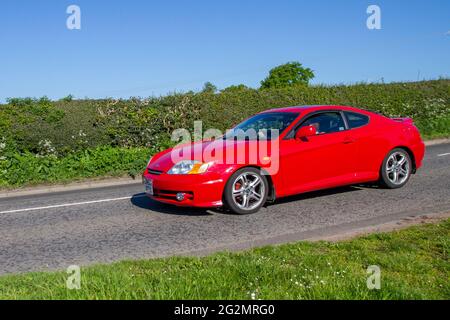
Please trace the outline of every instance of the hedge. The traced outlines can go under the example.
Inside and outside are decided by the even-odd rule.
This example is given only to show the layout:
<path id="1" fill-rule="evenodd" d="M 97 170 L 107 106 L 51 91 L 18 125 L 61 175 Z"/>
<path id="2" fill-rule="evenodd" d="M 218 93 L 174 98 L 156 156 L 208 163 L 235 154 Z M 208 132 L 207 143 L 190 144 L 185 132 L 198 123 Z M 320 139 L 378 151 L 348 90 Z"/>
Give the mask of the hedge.
<path id="1" fill-rule="evenodd" d="M 51 101 L 47 98 L 33 99 L 9 99 L 7 104 L 0 105 L 0 185 L 20 185 L 30 182 L 29 178 L 23 176 L 19 178 L 21 165 L 26 166 L 27 161 L 39 167 L 53 168 L 53 163 L 65 161 L 69 171 L 73 172 L 72 177 L 87 175 L 77 164 L 79 155 L 86 153 L 102 157 L 105 151 L 117 148 L 136 156 L 135 160 L 126 162 L 119 168 L 112 162 L 91 172 L 89 176 L 102 175 L 120 172 L 136 171 L 136 163 L 145 163 L 140 158 L 142 150 L 146 150 L 146 157 L 171 145 L 170 137 L 173 130 L 180 128 L 192 129 L 195 120 L 203 120 L 203 130 L 214 128 L 224 131 L 252 114 L 271 108 L 296 105 L 319 104 L 352 105 L 383 113 L 388 116 L 405 116 L 412 117 L 424 136 L 428 138 L 446 136 L 450 136 L 450 79 L 404 83 L 340 85 L 330 86 L 299 86 L 282 89 L 260 90 L 239 87 L 235 90 L 226 90 L 220 93 L 195 93 L 173 94 L 160 97 L 120 99 L 80 100 L 65 99 L 58 101 Z M 58 180 L 57 175 L 50 168 L 47 175 L 42 175 L 40 179 L 33 178 L 33 182 Z"/>

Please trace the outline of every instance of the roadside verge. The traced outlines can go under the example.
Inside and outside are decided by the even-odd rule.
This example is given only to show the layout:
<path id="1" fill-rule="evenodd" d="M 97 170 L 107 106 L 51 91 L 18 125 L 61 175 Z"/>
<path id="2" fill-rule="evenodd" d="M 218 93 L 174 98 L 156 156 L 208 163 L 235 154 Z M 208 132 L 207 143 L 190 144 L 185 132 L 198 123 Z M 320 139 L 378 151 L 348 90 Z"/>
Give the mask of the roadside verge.
<path id="1" fill-rule="evenodd" d="M 0 290 L 3 299 L 96 299 L 100 300 L 133 299 L 189 299 L 229 299 L 233 300 L 312 299 L 394 299 L 440 299 L 447 300 L 449 296 L 449 272 L 446 250 L 450 221 L 446 220 L 438 223 L 422 225 L 391 233 L 381 233 L 337 243 L 327 242 L 302 242 L 258 248 L 237 253 L 223 252 L 204 257 L 176 257 L 127 261 L 111 264 L 91 265 L 78 269 L 79 279 L 77 291 L 67 285 L 72 276 L 64 270 L 53 272 L 38 272 L 0 277 Z"/>

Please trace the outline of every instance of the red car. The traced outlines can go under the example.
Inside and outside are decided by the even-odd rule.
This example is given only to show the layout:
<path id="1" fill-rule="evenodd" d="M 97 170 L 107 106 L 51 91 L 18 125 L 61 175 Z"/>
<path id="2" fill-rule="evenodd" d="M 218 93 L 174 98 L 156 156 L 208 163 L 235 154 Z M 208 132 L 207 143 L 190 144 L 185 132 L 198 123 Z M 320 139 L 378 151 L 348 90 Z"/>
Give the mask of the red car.
<path id="1" fill-rule="evenodd" d="M 413 173 L 422 166 L 425 147 L 418 130 L 410 118 L 389 118 L 373 112 L 345 106 L 303 106 L 268 110 L 249 118 L 218 139 L 185 144 L 159 153 L 151 158 L 143 175 L 147 195 L 155 200 L 180 206 L 209 207 L 225 207 L 238 214 L 255 213 L 267 202 L 294 194 L 347 185 L 378 181 L 383 186 L 389 188 L 399 188 L 405 185 Z M 256 131 L 256 136 L 242 136 L 239 132 Z"/>

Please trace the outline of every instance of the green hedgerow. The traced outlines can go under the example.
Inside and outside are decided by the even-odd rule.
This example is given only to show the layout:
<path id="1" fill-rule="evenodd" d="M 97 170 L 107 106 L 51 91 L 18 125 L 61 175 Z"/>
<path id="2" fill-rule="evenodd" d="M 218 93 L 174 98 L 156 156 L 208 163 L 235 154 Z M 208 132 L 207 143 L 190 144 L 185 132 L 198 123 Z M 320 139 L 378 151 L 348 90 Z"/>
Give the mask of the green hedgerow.
<path id="1" fill-rule="evenodd" d="M 180 128 L 192 129 L 195 120 L 203 120 L 203 130 L 214 128 L 223 132 L 252 114 L 271 108 L 310 104 L 347 105 L 364 108 L 389 116 L 412 117 L 425 139 L 450 135 L 450 79 L 405 83 L 340 85 L 328 86 L 320 85 L 312 86 L 300 85 L 260 90 L 252 89 L 241 85 L 212 94 L 208 92 L 175 94 L 160 97 L 120 99 L 83 100 L 65 99 L 53 102 L 48 99 L 10 98 L 7 104 L 0 105 L 0 173 L 0 185 L 6 186 L 113 174 L 128 173 L 133 176 L 142 170 L 149 155 L 172 146 L 171 135 L 174 130 Z M 127 154 L 128 158 L 117 158 L 115 152 Z"/>

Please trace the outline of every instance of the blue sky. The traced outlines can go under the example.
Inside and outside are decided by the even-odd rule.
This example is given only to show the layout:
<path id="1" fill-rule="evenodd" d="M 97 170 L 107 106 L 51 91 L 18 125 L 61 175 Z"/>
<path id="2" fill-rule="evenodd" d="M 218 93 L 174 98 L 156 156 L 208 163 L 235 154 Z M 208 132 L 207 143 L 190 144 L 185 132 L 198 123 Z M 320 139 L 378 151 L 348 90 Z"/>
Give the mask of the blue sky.
<path id="1" fill-rule="evenodd" d="M 281 0 L 277 1 L 249 0 L 218 0 L 164 1 L 50 0 L 44 1 L 2 0 L 0 4 L 0 102 L 7 97 L 46 96 L 55 99 L 71 94 L 80 98 L 146 96 L 163 94 L 175 91 L 199 90 L 205 81 L 211 81 L 220 88 L 239 83 L 257 87 L 271 67 L 290 61 L 299 61 L 316 71 L 316 77 L 313 82 L 330 84 L 366 81 L 391 81 L 427 79 L 450 75 L 450 25 L 450 0 L 405 0 L 369 1 L 359 0 L 323 1 Z M 66 9 L 71 3 L 81 7 L 81 30 L 67 30 L 66 25 Z M 372 4 L 380 5 L 382 30 L 370 30 L 366 29 L 367 7 Z"/>

